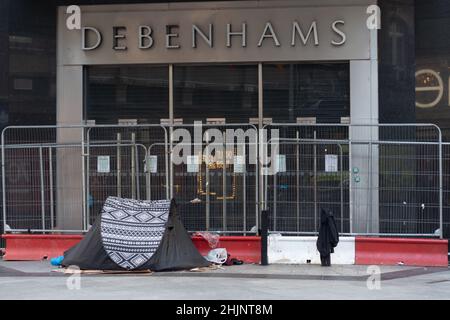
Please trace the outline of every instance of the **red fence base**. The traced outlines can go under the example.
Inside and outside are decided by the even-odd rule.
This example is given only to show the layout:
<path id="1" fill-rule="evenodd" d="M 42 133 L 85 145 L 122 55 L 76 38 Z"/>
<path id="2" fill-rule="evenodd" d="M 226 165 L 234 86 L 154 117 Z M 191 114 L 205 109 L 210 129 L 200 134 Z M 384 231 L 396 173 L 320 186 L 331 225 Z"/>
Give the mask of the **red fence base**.
<path id="1" fill-rule="evenodd" d="M 427 266 L 444 267 L 448 266 L 448 240 L 387 238 L 356 237 L 355 244 L 355 265 L 396 265 L 401 264 L 413 266 Z M 30 261 L 48 259 L 62 255 L 66 250 L 75 245 L 82 239 L 83 235 L 53 235 L 19 234 L 8 234 L 2 236 L 6 241 L 6 250 L 3 260 Z M 234 258 L 240 259 L 247 263 L 261 263 L 261 242 L 260 237 L 252 236 L 222 236 L 216 248 L 226 248 L 228 253 Z M 199 236 L 193 236 L 192 241 L 202 255 L 206 255 L 211 249 L 207 241 Z"/>
<path id="2" fill-rule="evenodd" d="M 62 255 L 66 250 L 75 245 L 84 237 L 81 235 L 55 235 L 7 234 L 2 236 L 6 241 L 6 253 L 2 259 L 12 261 L 34 261 L 53 258 Z M 221 237 L 217 247 L 220 248 L 226 248 L 228 253 L 234 258 L 240 259 L 247 263 L 260 263 L 260 258 L 261 246 L 259 237 L 252 236 L 246 237 L 231 236 L 229 237 Z M 192 238 L 194 244 L 202 255 L 206 255 L 211 249 L 206 240 L 197 236 Z"/>
<path id="3" fill-rule="evenodd" d="M 219 241 L 216 247 L 219 248 L 226 248 L 227 252 L 234 258 L 244 261 L 246 263 L 260 263 L 261 259 L 261 242 L 260 237 L 254 236 L 223 236 L 219 238 Z M 207 255 L 211 248 L 208 243 L 205 239 L 199 236 L 195 236 L 191 238 L 193 242 L 196 247 L 203 256 Z"/>
<path id="4" fill-rule="evenodd" d="M 2 236 L 6 241 L 6 249 L 4 257 L 3 255 L 3 260 L 16 261 L 34 261 L 48 259 L 60 256 L 68 249 L 78 243 L 83 237 L 82 235 L 42 235 L 20 234 L 7 234 Z"/>
<path id="5" fill-rule="evenodd" d="M 358 265 L 399 265 L 441 267 L 448 267 L 448 240 L 420 239 L 394 238 L 382 238 L 356 237 L 355 242 L 355 263 Z"/>

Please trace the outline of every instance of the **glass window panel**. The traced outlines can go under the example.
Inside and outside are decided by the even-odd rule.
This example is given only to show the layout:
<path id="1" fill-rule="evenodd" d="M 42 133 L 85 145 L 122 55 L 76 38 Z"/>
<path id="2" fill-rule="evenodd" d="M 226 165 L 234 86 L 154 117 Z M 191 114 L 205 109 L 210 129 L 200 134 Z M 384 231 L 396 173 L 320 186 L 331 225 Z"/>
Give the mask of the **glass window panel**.
<path id="1" fill-rule="evenodd" d="M 348 63 L 331 64 L 268 64 L 263 66 L 264 106 L 264 117 L 268 118 L 272 118 L 274 122 L 296 122 L 296 117 L 316 117 L 318 122 L 327 123 L 340 122 L 340 117 L 347 117 L 350 115 L 349 76 L 349 67 Z"/>
<path id="2" fill-rule="evenodd" d="M 206 121 L 207 118 L 226 118 L 226 123 L 247 123 L 251 117 L 258 117 L 258 78 L 256 65 L 213 65 L 209 66 L 174 66 L 174 114 L 175 118 L 182 118 L 185 123 L 191 123 L 196 120 Z"/>
<path id="3" fill-rule="evenodd" d="M 169 118 L 168 105 L 168 66 L 90 66 L 87 71 L 87 96 L 86 119 L 94 120 L 98 123 L 117 123 L 119 119 L 138 119 L 139 123 L 160 123 L 160 118 Z"/>
<path id="4" fill-rule="evenodd" d="M 432 123 L 437 125 L 441 128 L 443 136 L 446 141 L 450 141 L 450 27 L 450 2 L 447 0 L 437 0 L 433 1 L 425 0 L 416 0 L 416 23 L 415 27 L 416 35 L 415 43 L 416 47 L 416 78 L 415 87 L 419 90 L 427 89 L 430 91 L 416 91 L 416 122 L 421 123 Z"/>

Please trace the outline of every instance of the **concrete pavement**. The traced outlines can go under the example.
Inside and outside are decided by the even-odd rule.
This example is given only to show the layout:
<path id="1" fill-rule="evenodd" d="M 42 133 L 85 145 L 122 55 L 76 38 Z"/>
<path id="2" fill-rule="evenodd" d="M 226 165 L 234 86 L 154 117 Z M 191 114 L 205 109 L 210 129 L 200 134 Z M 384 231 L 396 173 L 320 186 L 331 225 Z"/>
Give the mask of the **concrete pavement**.
<path id="1" fill-rule="evenodd" d="M 191 299 L 195 300 L 222 299 L 249 299 L 253 300 L 264 299 L 450 299 L 450 270 L 446 268 L 427 268 L 400 266 L 383 266 L 370 269 L 366 266 L 343 266 L 335 265 L 326 269 L 316 265 L 273 265 L 267 266 L 249 265 L 225 267 L 221 269 L 202 272 L 173 272 L 155 273 L 148 275 L 94 275 L 70 276 L 52 271 L 53 267 L 47 261 L 39 262 L 12 262 L 0 261 L 0 299 Z"/>

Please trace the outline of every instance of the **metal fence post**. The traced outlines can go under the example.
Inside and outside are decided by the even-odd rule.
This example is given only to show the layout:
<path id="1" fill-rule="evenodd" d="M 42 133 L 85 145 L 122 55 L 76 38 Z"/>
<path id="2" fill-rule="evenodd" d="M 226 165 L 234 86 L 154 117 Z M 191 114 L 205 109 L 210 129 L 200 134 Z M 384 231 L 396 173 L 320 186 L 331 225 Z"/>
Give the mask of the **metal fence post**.
<path id="1" fill-rule="evenodd" d="M 368 171 L 368 186 L 367 186 L 369 193 L 368 202 L 368 207 L 369 217 L 367 220 L 367 233 L 369 233 L 372 231 L 372 227 L 373 221 L 372 222 L 373 216 L 372 203 L 373 203 L 372 199 L 373 195 L 372 184 L 372 169 L 373 161 L 372 156 L 373 158 L 372 149 L 372 143 L 370 140 L 368 146 L 369 147 L 368 154 L 369 158 Z"/>
<path id="2" fill-rule="evenodd" d="M 317 233 L 318 224 L 318 220 L 317 222 L 318 216 L 318 209 L 317 182 L 317 145 L 318 144 L 314 143 L 313 148 L 313 154 L 314 160 L 313 167 L 314 181 L 313 179 L 314 187 L 314 229 Z M 317 139 L 317 133 L 315 129 L 314 131 L 314 139 L 315 143 Z"/>
<path id="3" fill-rule="evenodd" d="M 135 156 L 135 161 L 136 175 L 135 173 L 136 179 L 135 177 L 136 183 L 136 199 L 140 200 L 141 198 L 141 189 L 140 184 L 141 178 L 140 176 L 141 172 L 139 160 L 139 149 L 137 144 L 135 143 L 134 142 L 134 147 L 136 158 Z M 144 156 L 147 154 L 146 149 L 145 147 L 144 150 Z"/>
<path id="4" fill-rule="evenodd" d="M 169 133 L 170 137 L 169 141 L 170 159 L 170 198 L 172 199 L 174 196 L 174 174 L 173 169 L 174 171 L 173 158 L 173 141 L 174 119 L 174 68 L 173 64 L 169 64 L 168 72 L 169 92 L 168 91 L 169 97 L 169 118 L 170 124 Z"/>
<path id="5" fill-rule="evenodd" d="M 260 61 L 258 64 L 258 123 L 257 127 L 258 137 L 258 160 L 260 168 L 258 176 L 260 183 L 260 190 L 258 193 L 258 210 L 255 223 L 258 230 L 260 223 L 260 216 L 262 212 L 267 206 L 267 198 L 264 198 L 264 193 L 263 184 L 264 186 L 263 177 L 263 164 L 261 156 L 262 154 L 261 149 L 263 142 L 264 144 L 263 138 L 264 130 L 263 119 L 264 97 L 263 90 L 264 92 L 263 71 L 263 65 Z"/>
<path id="6" fill-rule="evenodd" d="M 164 128 L 164 149 L 165 155 L 164 153 L 165 169 L 165 173 L 166 193 L 166 197 L 167 199 L 171 199 L 170 179 L 169 174 L 170 176 L 169 169 L 169 147 L 168 142 L 167 131 L 165 127 Z M 150 151 L 150 146 L 149 149 Z"/>
<path id="7" fill-rule="evenodd" d="M 3 222 L 3 230 L 5 231 L 7 228 L 7 210 L 6 205 L 7 207 L 6 200 L 6 180 L 5 159 L 5 141 L 4 136 L 5 130 L 8 128 L 6 128 L 2 130 L 1 137 L 1 152 L 2 158 L 1 156 L 2 172 L 2 202 Z"/>
<path id="8" fill-rule="evenodd" d="M 90 166 L 90 132 L 91 128 L 90 126 L 87 130 L 86 139 L 86 146 L 81 148 L 83 149 L 82 154 L 83 167 L 85 164 L 85 166 L 82 172 L 86 171 L 86 173 L 84 177 L 83 176 L 83 181 L 85 181 L 85 184 L 82 191 L 84 195 L 86 203 L 85 209 L 86 211 L 86 220 L 88 225 L 90 221 L 90 213 L 91 209 L 89 205 L 90 205 L 90 171 L 91 173 Z M 83 151 L 86 150 L 86 152 Z"/>
<path id="9" fill-rule="evenodd" d="M 44 176 L 43 157 L 43 152 L 42 147 L 39 147 L 39 155 L 40 175 L 40 184 L 41 204 L 41 217 L 42 229 L 45 230 L 45 199 L 44 180 Z"/>
<path id="10" fill-rule="evenodd" d="M 152 147 L 151 145 L 148 149 L 148 150 L 146 153 L 145 169 L 146 179 L 146 200 L 151 200 L 151 174 L 149 168 L 150 170 L 150 164 L 149 164 L 151 153 L 151 147 Z"/>
<path id="11" fill-rule="evenodd" d="M 51 229 L 54 229 L 54 194 L 53 175 L 53 162 L 52 147 L 48 147 L 49 159 L 49 188 L 50 204 L 49 202 L 50 210 L 50 220 Z"/>
<path id="12" fill-rule="evenodd" d="M 136 136 L 135 132 L 131 132 L 131 144 L 132 142 L 131 151 L 131 198 L 136 200 L 136 159 L 136 154 L 135 150 L 136 144 L 135 146 L 136 140 Z"/>
<path id="13" fill-rule="evenodd" d="M 296 133 L 296 137 L 297 141 L 296 146 L 296 231 L 299 232 L 300 230 L 300 153 L 299 146 L 300 148 L 299 141 L 299 133 L 297 129 Z"/>
<path id="14" fill-rule="evenodd" d="M 223 144 L 223 152 L 222 150 L 223 156 L 223 164 L 222 171 L 223 177 L 222 181 L 223 197 L 222 205 L 223 209 L 223 216 L 222 214 L 223 222 L 223 231 L 227 231 L 227 183 L 226 185 L 227 180 L 227 176 L 226 163 L 227 165 L 226 158 L 226 146 L 227 145 Z M 224 143 L 226 140 L 226 134 L 225 132 L 223 133 L 224 137 Z"/>
<path id="15" fill-rule="evenodd" d="M 339 144 L 338 145 L 340 152 L 340 199 L 340 213 L 341 221 L 340 226 L 341 224 L 341 228 L 340 232 L 343 233 L 344 231 L 344 200 L 343 177 L 343 153 L 342 146 L 343 145 Z"/>
<path id="16" fill-rule="evenodd" d="M 277 231 L 277 192 L 278 186 L 277 175 L 277 171 L 276 169 L 273 173 L 272 178 L 273 176 L 273 205 L 272 209 L 273 213 L 273 231 Z M 275 166 L 279 165 L 276 162 Z M 274 161 L 274 159 L 271 160 Z"/>
<path id="17" fill-rule="evenodd" d="M 117 166 L 117 197 L 121 197 L 121 190 L 122 188 L 121 183 L 122 185 L 121 175 L 121 133 L 117 133 L 117 156 L 116 154 L 117 160 L 116 158 Z"/>
<path id="18" fill-rule="evenodd" d="M 440 128 L 438 128 L 439 132 L 439 216 L 440 239 L 443 239 L 443 164 L 442 160 L 443 156 L 442 147 L 442 133 Z"/>
<path id="19" fill-rule="evenodd" d="M 242 175 L 243 184 L 242 188 L 243 194 L 243 227 L 244 235 L 246 235 L 247 227 L 247 184 L 246 180 L 247 176 L 246 162 L 247 164 L 246 157 L 246 147 L 245 142 L 242 149 L 243 151 L 243 155 L 242 155 L 244 163 L 244 171 Z M 236 165 L 234 163 L 233 167 Z"/>
<path id="20" fill-rule="evenodd" d="M 349 177 L 349 231 L 351 235 L 353 232 L 353 216 L 354 208 L 355 188 L 353 178 L 353 162 L 352 141 L 352 135 L 353 137 L 352 130 L 353 132 L 351 123 L 348 127 L 348 134 L 349 156 L 348 154 L 349 160 L 349 173 L 348 171 Z"/>
<path id="21" fill-rule="evenodd" d="M 89 166 L 89 163 L 86 164 L 86 160 L 88 159 L 87 154 L 85 148 L 86 148 L 85 141 L 85 127 L 81 125 L 81 156 L 82 186 L 82 191 L 81 189 L 82 197 L 82 226 L 83 230 L 87 230 L 88 222 L 87 213 L 89 210 L 88 205 L 89 207 L 88 198 L 88 190 L 86 187 L 86 185 L 88 178 L 86 174 L 86 170 Z"/>
<path id="22" fill-rule="evenodd" d="M 255 152 L 256 152 L 254 160 L 255 160 L 255 224 L 257 229 L 258 227 L 258 220 L 260 209 L 260 185 L 261 183 L 260 176 L 259 149 L 259 145 L 258 141 L 259 141 L 258 131 L 256 128 L 255 131 L 257 135 L 255 143 Z M 249 155 L 250 158 L 250 153 Z M 250 148 L 249 151 L 250 152 Z"/>
<path id="23" fill-rule="evenodd" d="M 207 156 L 205 158 L 205 189 L 206 193 L 205 198 L 205 222 L 206 230 L 209 231 L 210 227 L 210 220 L 211 222 L 210 211 L 211 202 L 210 195 L 211 190 L 210 187 L 210 181 L 209 160 L 210 162 L 209 153 L 210 155 L 209 148 L 209 142 L 205 144 L 205 152 Z M 199 160 L 198 159 L 200 169 L 203 163 L 203 158 L 202 154 L 201 154 L 197 156 Z M 207 131 L 206 133 L 206 138 L 208 142 L 209 138 Z"/>

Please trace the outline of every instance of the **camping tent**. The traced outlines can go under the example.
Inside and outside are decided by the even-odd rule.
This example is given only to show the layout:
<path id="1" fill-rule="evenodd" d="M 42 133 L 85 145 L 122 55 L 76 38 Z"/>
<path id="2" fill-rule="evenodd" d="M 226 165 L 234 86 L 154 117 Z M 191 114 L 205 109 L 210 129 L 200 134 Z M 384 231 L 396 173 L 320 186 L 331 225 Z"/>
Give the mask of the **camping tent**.
<path id="1" fill-rule="evenodd" d="M 104 204 L 101 215 L 80 243 L 66 251 L 62 263 L 64 267 L 76 266 L 83 270 L 146 270 L 161 271 L 187 269 L 208 266 L 209 262 L 203 258 L 193 244 L 190 237 L 178 217 L 175 201 L 166 200 L 146 201 L 108 197 Z"/>

